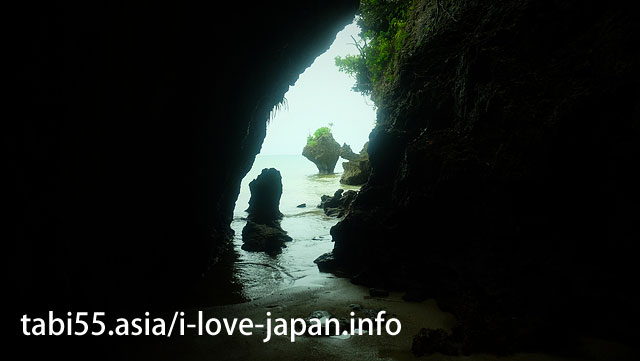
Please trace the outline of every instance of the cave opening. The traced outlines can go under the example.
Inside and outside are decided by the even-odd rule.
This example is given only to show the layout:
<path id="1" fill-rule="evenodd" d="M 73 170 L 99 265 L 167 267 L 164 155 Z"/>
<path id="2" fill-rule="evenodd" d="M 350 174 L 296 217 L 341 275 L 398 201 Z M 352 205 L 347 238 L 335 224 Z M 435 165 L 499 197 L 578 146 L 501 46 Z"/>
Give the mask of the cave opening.
<path id="1" fill-rule="evenodd" d="M 273 109 L 267 127 L 266 137 L 251 169 L 243 179 L 234 212 L 234 217 L 231 227 L 235 231 L 234 246 L 238 253 L 238 259 L 234 264 L 234 279 L 241 287 L 241 297 L 246 300 L 262 297 L 294 283 L 313 282 L 314 277 L 323 277 L 312 260 L 333 249 L 329 231 L 340 219 L 334 214 L 327 214 L 319 205 L 323 195 L 333 195 L 339 189 L 357 191 L 367 179 L 360 174 L 352 180 L 343 169 L 352 158 L 342 152 L 348 148 L 353 156 L 366 154 L 366 146 L 370 132 L 375 125 L 376 111 L 370 98 L 352 90 L 354 81 L 351 76 L 339 70 L 335 58 L 353 54 L 358 51 L 355 44 L 359 39 L 360 29 L 355 20 L 337 33 L 332 45 L 308 67 L 286 93 L 283 102 Z M 278 223 L 292 240 L 276 252 L 248 251 L 243 246 L 243 231 L 247 224 L 247 208 L 251 195 L 249 183 L 258 177 L 264 168 L 275 168 L 280 172 L 283 191 L 279 204 L 282 219 Z M 313 135 L 328 131 L 337 152 L 333 171 L 323 172 L 317 162 L 303 155 L 303 149 L 312 141 Z"/>
<path id="2" fill-rule="evenodd" d="M 6 68 L 17 82 L 11 86 L 6 137 L 9 222 L 5 324 L 11 327 L 8 344 L 24 359 L 66 358 L 170 360 L 247 359 L 397 359 L 438 358 L 476 360 L 635 360 L 639 297 L 635 291 L 640 217 L 640 174 L 634 166 L 640 158 L 640 47 L 640 22 L 632 2 L 517 0 L 487 6 L 478 1 L 402 0 L 327 0 L 243 3 L 236 11 L 215 2 L 46 4 L 11 2 L 9 55 L 17 64 Z M 362 101 L 345 74 L 342 91 L 319 87 L 300 103 L 294 95 L 318 64 L 311 65 L 356 13 L 362 21 L 374 66 L 365 63 L 378 113 L 365 120 L 366 128 L 351 131 L 356 113 L 337 106 L 350 97 Z M 315 206 L 339 186 L 343 164 L 317 166 L 299 153 L 328 133 L 358 153 L 376 117 L 377 123 L 369 138 L 370 176 L 342 221 Z M 266 167 L 279 168 L 278 225 L 292 240 L 278 253 L 243 250 L 250 182 Z M 249 336 L 237 330 L 245 320 L 291 319 L 321 318 L 338 320 L 377 319 L 380 310 L 402 322 L 402 333 L 334 335 L 328 337 L 279 335 L 266 342 L 269 326 Z M 112 334 L 117 324 L 134 326 L 140 319 L 167 321 L 158 337 Z M 224 319 L 236 326 L 234 335 L 209 335 L 188 330 L 195 319 Z M 311 105 L 302 116 L 294 116 L 302 103 Z M 354 50 L 349 33 L 340 44 Z M 288 156 L 301 162 L 271 162 Z M 55 331 L 64 318 L 68 332 Z M 329 65 L 336 72 L 333 56 L 325 53 Z"/>

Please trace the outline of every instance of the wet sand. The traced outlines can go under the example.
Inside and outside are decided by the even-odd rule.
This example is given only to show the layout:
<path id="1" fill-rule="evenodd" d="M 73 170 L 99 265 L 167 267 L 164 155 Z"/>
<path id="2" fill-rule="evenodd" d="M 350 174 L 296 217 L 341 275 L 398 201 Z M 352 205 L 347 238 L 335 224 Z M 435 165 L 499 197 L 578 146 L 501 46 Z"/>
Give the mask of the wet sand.
<path id="1" fill-rule="evenodd" d="M 205 319 L 213 317 L 220 319 L 224 317 L 251 318 L 255 324 L 266 324 L 266 312 L 271 312 L 271 318 L 307 317 L 315 310 L 325 310 L 337 317 L 349 318 L 352 304 L 357 304 L 366 309 L 383 309 L 401 321 L 402 331 L 396 336 L 358 335 L 345 339 L 325 337 L 298 336 L 293 344 L 288 336 L 272 336 L 270 342 L 264 343 L 266 330 L 253 329 L 253 336 L 241 336 L 237 331 L 235 336 L 182 336 L 169 341 L 153 340 L 154 344 L 139 350 L 134 359 L 175 360 L 358 360 L 466 360 L 472 361 L 497 360 L 513 360 L 526 361 L 530 360 L 555 361 L 575 359 L 539 354 L 519 354 L 508 356 L 478 355 L 454 357 L 437 354 L 416 358 L 410 351 L 412 338 L 422 327 L 450 329 L 455 321 L 453 316 L 440 310 L 434 300 L 427 300 L 420 303 L 406 302 L 401 299 L 402 293 L 392 293 L 387 297 L 370 297 L 367 288 L 354 285 L 345 279 L 320 274 L 316 277 L 309 277 L 289 288 L 276 292 L 269 296 L 249 302 L 202 309 Z M 187 315 L 196 315 L 198 310 L 185 310 Z M 611 352 L 601 359 L 613 360 Z M 187 322 L 193 322 L 195 318 L 186 317 Z"/>

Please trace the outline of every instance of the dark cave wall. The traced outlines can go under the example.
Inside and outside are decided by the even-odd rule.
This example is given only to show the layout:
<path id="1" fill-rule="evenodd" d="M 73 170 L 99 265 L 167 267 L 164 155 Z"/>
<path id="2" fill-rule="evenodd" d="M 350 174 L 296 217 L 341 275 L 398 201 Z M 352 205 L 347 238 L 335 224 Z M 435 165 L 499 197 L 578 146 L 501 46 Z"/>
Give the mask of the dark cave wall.
<path id="1" fill-rule="evenodd" d="M 357 282 L 407 290 L 437 299 L 444 308 L 452 311 L 467 328 L 465 344 L 470 350 L 507 349 L 535 344 L 545 337 L 551 339 L 570 328 L 593 334 L 629 335 L 637 318 L 630 286 L 636 266 L 634 248 L 640 222 L 637 166 L 640 153 L 638 54 L 638 16 L 630 4 L 581 1 L 495 1 L 488 4 L 475 0 L 443 1 L 417 0 L 407 26 L 409 40 L 399 55 L 390 81 L 377 88 L 378 124 L 370 136 L 369 150 L 372 174 L 355 201 L 350 213 L 332 229 L 337 269 L 355 276 Z"/>
<path id="2" fill-rule="evenodd" d="M 3 137 L 12 161 L 11 176 L 16 183 L 12 193 L 16 195 L 13 252 L 6 256 L 14 289 L 13 300 L 20 310 L 74 306 L 149 307 L 180 301 L 180 291 L 229 250 L 230 222 L 241 179 L 249 169 L 262 144 L 269 112 L 309 64 L 331 44 L 338 30 L 352 20 L 358 5 L 355 1 L 245 2 L 240 10 L 213 2 L 136 3 L 46 2 L 39 4 L 12 4 L 7 13 L 12 14 L 10 47 L 17 82 L 10 103 L 14 121 Z"/>

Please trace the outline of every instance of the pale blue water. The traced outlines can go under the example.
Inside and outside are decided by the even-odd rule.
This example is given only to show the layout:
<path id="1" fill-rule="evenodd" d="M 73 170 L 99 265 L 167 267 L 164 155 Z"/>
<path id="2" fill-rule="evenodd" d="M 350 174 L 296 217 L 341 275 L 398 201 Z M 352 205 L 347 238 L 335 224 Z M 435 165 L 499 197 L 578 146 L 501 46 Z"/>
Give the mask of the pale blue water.
<path id="1" fill-rule="evenodd" d="M 346 186 L 339 183 L 342 170 L 341 158 L 336 167 L 336 175 L 319 175 L 314 164 L 301 155 L 258 155 L 252 168 L 242 182 L 241 189 L 235 208 L 232 226 L 236 233 L 234 243 L 240 258 L 235 265 L 235 281 L 242 285 L 244 297 L 249 300 L 268 295 L 283 288 L 309 281 L 320 275 L 313 260 L 322 254 L 331 251 L 333 246 L 329 232 L 330 228 L 338 222 L 338 218 L 328 217 L 317 206 L 320 202 L 320 197 L 325 194 L 332 195 L 338 189 L 359 189 L 359 187 Z M 241 232 L 246 222 L 243 218 L 247 216 L 245 211 L 250 197 L 249 182 L 257 177 L 264 168 L 277 168 L 282 175 L 283 191 L 279 210 L 284 214 L 281 225 L 293 239 L 280 255 L 272 256 L 259 252 L 246 252 L 240 248 L 242 244 Z M 300 203 L 306 203 L 307 208 L 296 208 Z"/>

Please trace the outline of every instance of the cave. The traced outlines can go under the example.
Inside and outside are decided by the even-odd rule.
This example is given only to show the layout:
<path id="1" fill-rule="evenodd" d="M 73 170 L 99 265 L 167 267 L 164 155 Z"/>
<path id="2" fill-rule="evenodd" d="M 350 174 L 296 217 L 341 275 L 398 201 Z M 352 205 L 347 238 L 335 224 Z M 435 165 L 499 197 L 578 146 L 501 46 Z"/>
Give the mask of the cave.
<path id="1" fill-rule="evenodd" d="M 502 0 L 488 5 L 476 0 L 408 0 L 386 1 L 316 0 L 253 2 L 224 7 L 222 3 L 107 3 L 66 1 L 8 5 L 10 37 L 6 43 L 11 83 L 3 137 L 12 185 L 7 198 L 11 251 L 4 256 L 10 285 L 5 323 L 10 329 L 12 351 L 23 360 L 59 356 L 69 359 L 392 359 L 492 359 L 506 354 L 524 359 L 632 360 L 637 313 L 635 244 L 640 237 L 639 178 L 640 131 L 639 20 L 633 4 L 589 1 Z M 359 84 L 375 101 L 378 117 L 368 145 L 371 173 L 344 217 L 331 230 L 333 249 L 316 260 L 326 282 L 272 304 L 267 300 L 231 305 L 233 251 L 231 220 L 243 177 L 249 172 L 265 138 L 267 122 L 288 89 L 356 15 L 368 19 L 378 62 L 366 63 L 371 84 Z M 281 337 L 264 345 L 260 337 L 139 337 L 25 335 L 22 316 L 47 318 L 50 310 L 66 320 L 80 312 L 103 312 L 109 329 L 122 317 L 171 317 L 182 311 L 196 318 L 196 310 L 222 317 L 306 316 L 317 309 L 303 300 L 325 300 L 327 312 L 347 314 L 385 308 L 405 325 L 400 335 L 356 340 L 303 336 L 295 343 Z"/>
<path id="2" fill-rule="evenodd" d="M 322 202 L 341 188 L 351 196 L 366 180 L 366 153 L 356 154 L 351 149 L 362 150 L 366 144 L 376 116 L 371 100 L 352 90 L 354 82 L 350 75 L 340 71 L 335 62 L 336 57 L 344 57 L 358 51 L 353 41 L 362 41 L 359 37 L 360 29 L 355 21 L 338 32 L 330 47 L 315 59 L 285 94 L 283 103 L 275 107 L 267 122 L 266 136 L 249 172 L 243 178 L 235 205 L 231 227 L 235 234 L 233 240 L 236 256 L 231 265 L 233 269 L 233 291 L 238 302 L 262 299 L 286 288 L 315 283 L 328 275 L 319 273 L 314 261 L 319 255 L 332 251 L 330 228 L 339 221 L 340 212 L 344 210 L 344 202 Z M 334 173 L 322 174 L 313 161 L 305 157 L 305 149 L 314 148 L 314 152 L 334 161 Z M 203 304 L 220 301 L 212 291 L 210 301 L 198 300 Z M 324 140 L 319 144 L 313 133 L 321 134 Z M 200 289 L 206 289 L 204 280 Z"/>

